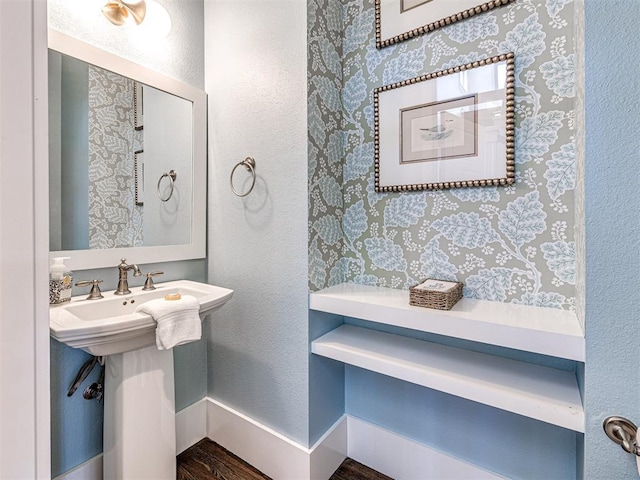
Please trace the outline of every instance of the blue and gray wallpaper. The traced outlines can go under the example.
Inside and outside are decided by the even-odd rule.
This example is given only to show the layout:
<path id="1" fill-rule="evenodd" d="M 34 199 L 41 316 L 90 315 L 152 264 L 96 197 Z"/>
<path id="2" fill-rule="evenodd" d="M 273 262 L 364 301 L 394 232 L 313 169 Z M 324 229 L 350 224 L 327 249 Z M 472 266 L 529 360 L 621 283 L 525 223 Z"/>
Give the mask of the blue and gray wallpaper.
<path id="1" fill-rule="evenodd" d="M 381 49 L 375 47 L 374 0 L 309 0 L 309 168 L 310 290 L 316 290 L 345 281 L 404 289 L 428 277 L 462 280 L 466 297 L 566 309 L 575 309 L 575 270 L 576 260 L 574 230 L 575 144 L 573 0 L 521 0 L 405 42 Z M 373 92 L 374 88 L 506 52 L 516 53 L 516 184 L 509 186 L 382 194 L 374 192 Z"/>
<path id="2" fill-rule="evenodd" d="M 100 249 L 137 246 L 143 246 L 143 207 L 135 204 L 134 164 L 134 152 L 142 149 L 142 131 L 135 131 L 133 119 L 134 104 L 133 100 L 134 82 L 130 79 L 94 66 L 89 65 L 89 103 L 89 249 Z"/>

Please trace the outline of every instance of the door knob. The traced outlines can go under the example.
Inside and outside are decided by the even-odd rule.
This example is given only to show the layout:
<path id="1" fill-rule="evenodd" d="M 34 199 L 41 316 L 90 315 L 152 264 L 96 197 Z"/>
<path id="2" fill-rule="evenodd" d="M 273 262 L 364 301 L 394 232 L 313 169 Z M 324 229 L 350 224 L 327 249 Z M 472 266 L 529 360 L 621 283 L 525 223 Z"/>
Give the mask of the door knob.
<path id="1" fill-rule="evenodd" d="M 615 416 L 611 416 L 604 419 L 603 426 L 605 432 L 610 439 L 621 446 L 626 452 L 639 456 L 638 447 L 636 440 L 637 427 L 634 423 L 623 417 Z"/>

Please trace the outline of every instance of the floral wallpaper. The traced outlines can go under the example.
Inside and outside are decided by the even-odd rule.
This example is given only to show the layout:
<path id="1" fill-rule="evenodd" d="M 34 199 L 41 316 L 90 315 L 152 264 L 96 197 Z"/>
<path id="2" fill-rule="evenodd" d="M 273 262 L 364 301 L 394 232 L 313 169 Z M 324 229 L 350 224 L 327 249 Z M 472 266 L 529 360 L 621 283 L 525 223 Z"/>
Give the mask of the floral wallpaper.
<path id="1" fill-rule="evenodd" d="M 309 286 L 312 290 L 343 282 L 344 278 L 343 265 L 347 264 L 344 258 L 342 226 L 343 198 L 343 109 L 341 93 L 343 87 L 342 64 L 343 6 L 341 0 L 310 0 L 308 4 L 308 56 L 309 60 L 308 105 L 309 141 L 308 146 L 310 255 L 309 266 L 312 279 Z M 317 234 L 318 230 L 324 231 L 323 235 Z"/>
<path id="2" fill-rule="evenodd" d="M 374 0 L 309 0 L 309 276 L 311 291 L 346 281 L 404 289 L 428 277 L 463 281 L 465 297 L 569 309 L 575 308 L 576 259 L 574 234 L 575 144 L 573 0 L 521 0 L 396 45 L 379 49 L 375 47 Z M 375 193 L 373 182 L 373 88 L 510 51 L 516 53 L 516 184 L 506 187 L 487 187 L 402 193 Z M 341 109 L 341 125 L 337 127 L 337 110 Z M 340 4 L 342 17 L 338 20 L 336 3 Z M 339 30 L 343 36 L 338 40 L 331 40 Z"/>
<path id="3" fill-rule="evenodd" d="M 134 130 L 133 117 L 133 81 L 129 79 L 97 67 L 89 66 L 89 249 L 142 246 L 143 234 L 142 207 L 135 205 L 134 164 L 134 151 L 141 150 L 142 140 L 142 132 Z"/>

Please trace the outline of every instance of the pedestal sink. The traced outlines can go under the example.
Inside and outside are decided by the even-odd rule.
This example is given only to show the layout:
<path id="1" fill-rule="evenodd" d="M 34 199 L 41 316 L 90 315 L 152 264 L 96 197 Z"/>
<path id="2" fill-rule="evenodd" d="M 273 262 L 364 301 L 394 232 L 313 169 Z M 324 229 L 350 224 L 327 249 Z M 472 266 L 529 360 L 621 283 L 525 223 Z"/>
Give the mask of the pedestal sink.
<path id="1" fill-rule="evenodd" d="M 174 480 L 176 476 L 175 404 L 173 360 L 173 350 L 158 350 L 155 345 L 155 321 L 148 315 L 135 312 L 136 308 L 145 302 L 176 293 L 193 296 L 199 301 L 201 318 L 225 304 L 233 294 L 233 290 L 192 281 L 182 280 L 156 284 L 156 290 L 142 292 L 141 287 L 131 288 L 132 294 L 117 296 L 107 291 L 101 300 L 84 300 L 85 296 L 72 298 L 71 303 L 50 308 L 50 331 L 53 338 L 73 348 L 78 348 L 97 356 L 106 356 L 106 368 L 104 398 L 105 409 L 104 428 L 104 450 L 103 459 L 105 480 L 132 479 Z"/>

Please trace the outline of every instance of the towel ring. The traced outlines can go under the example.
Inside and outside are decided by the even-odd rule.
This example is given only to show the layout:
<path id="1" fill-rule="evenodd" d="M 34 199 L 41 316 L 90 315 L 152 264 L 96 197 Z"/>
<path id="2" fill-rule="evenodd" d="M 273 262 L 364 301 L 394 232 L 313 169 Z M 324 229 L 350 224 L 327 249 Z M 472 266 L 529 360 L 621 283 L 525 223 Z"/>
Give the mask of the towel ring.
<path id="1" fill-rule="evenodd" d="M 172 197 L 174 190 L 174 183 L 177 177 L 177 172 L 172 169 L 167 173 L 163 173 L 160 177 L 157 184 L 157 193 L 159 198 L 162 202 L 166 202 Z M 160 186 L 163 178 L 165 178 L 166 176 L 169 180 L 170 184 L 170 190 L 168 196 L 164 199 L 160 191 Z"/>
<path id="2" fill-rule="evenodd" d="M 253 189 L 255 184 L 256 178 L 255 166 L 256 166 L 254 158 L 248 156 L 246 159 L 240 162 L 235 165 L 231 172 L 230 179 L 230 185 L 232 192 L 236 195 L 240 197 L 244 197 L 248 195 Z M 251 185 L 248 190 L 244 193 L 240 193 L 234 188 L 233 181 L 233 177 L 236 170 L 239 166 L 243 166 L 247 171 L 251 172 L 252 177 L 252 181 Z"/>

